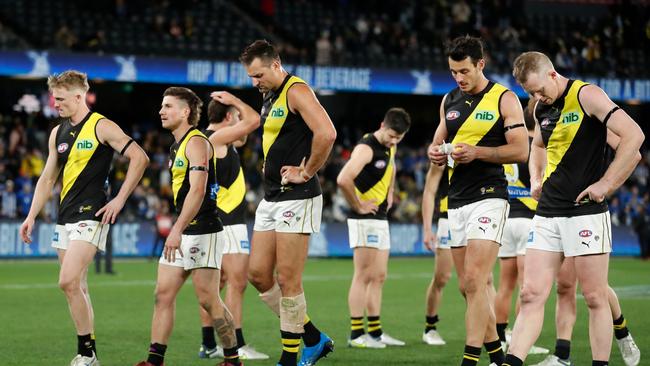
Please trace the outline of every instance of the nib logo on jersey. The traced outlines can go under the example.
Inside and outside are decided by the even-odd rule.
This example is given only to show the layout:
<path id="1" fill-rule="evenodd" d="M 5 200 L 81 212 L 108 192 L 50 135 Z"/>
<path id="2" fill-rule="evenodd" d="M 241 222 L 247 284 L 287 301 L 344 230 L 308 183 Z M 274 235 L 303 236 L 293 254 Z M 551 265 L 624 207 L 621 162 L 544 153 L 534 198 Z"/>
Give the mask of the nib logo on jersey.
<path id="1" fill-rule="evenodd" d="M 271 117 L 284 117 L 286 113 L 284 109 L 282 107 L 278 107 L 276 108 L 271 110 L 271 114 L 270 112 Z"/>
<path id="2" fill-rule="evenodd" d="M 75 146 L 77 150 L 92 150 L 94 146 L 93 142 L 90 140 L 85 139 L 78 141 Z"/>
<path id="3" fill-rule="evenodd" d="M 576 123 L 580 120 L 580 117 L 578 113 L 571 111 L 560 116 L 561 123 L 565 124 L 569 124 Z"/>
<path id="4" fill-rule="evenodd" d="M 477 111 L 474 116 L 476 120 L 492 122 L 495 118 L 495 116 L 494 112 L 490 111 Z"/>

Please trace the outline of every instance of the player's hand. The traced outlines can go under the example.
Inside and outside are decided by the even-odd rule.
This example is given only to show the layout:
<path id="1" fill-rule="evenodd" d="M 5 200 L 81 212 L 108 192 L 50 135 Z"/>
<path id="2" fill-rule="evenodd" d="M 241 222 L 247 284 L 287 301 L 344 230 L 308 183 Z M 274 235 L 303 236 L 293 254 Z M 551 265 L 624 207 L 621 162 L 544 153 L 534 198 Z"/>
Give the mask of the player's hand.
<path id="1" fill-rule="evenodd" d="M 539 201 L 541 197 L 542 188 L 542 184 L 541 180 L 531 180 L 531 197 L 536 200 Z"/>
<path id="2" fill-rule="evenodd" d="M 393 193 L 391 191 L 387 196 L 387 211 L 391 209 L 393 205 L 394 201 Z"/>
<path id="3" fill-rule="evenodd" d="M 436 145 L 432 143 L 429 147 L 428 150 L 428 156 L 431 162 L 438 165 L 439 166 L 444 166 L 447 162 L 447 155 L 442 152 L 441 145 Z"/>
<path id="4" fill-rule="evenodd" d="M 359 207 L 354 210 L 359 214 L 363 215 L 370 214 L 376 214 L 379 208 L 377 205 L 375 200 L 360 200 L 360 202 Z"/>
<path id="5" fill-rule="evenodd" d="M 450 154 L 456 163 L 466 164 L 471 162 L 476 159 L 477 155 L 477 147 L 463 143 L 456 143 L 455 146 L 454 151 Z"/>
<path id="6" fill-rule="evenodd" d="M 286 185 L 290 183 L 297 184 L 302 184 L 308 181 L 311 177 L 306 173 L 305 168 L 306 158 L 303 158 L 299 166 L 283 166 L 280 171 L 282 177 L 281 184 Z"/>
<path id="7" fill-rule="evenodd" d="M 21 238 L 25 244 L 31 244 L 32 242 L 31 235 L 35 220 L 29 217 L 27 217 L 20 227 L 20 234 Z"/>
<path id="8" fill-rule="evenodd" d="M 599 180 L 589 186 L 576 197 L 576 203 L 580 203 L 584 199 L 588 197 L 589 200 L 594 201 L 600 203 L 604 201 L 609 192 L 609 185 L 605 182 Z"/>
<path id="9" fill-rule="evenodd" d="M 425 246 L 429 251 L 434 252 L 436 252 L 435 251 L 437 247 L 437 236 L 429 229 L 424 229 L 423 232 L 423 242 Z"/>
<path id="10" fill-rule="evenodd" d="M 99 210 L 97 212 L 94 217 L 98 217 L 103 214 L 101 221 L 102 224 L 114 224 L 116 219 L 118 215 L 124 207 L 125 201 L 120 198 L 115 197 Z"/>
<path id="11" fill-rule="evenodd" d="M 240 99 L 236 97 L 230 93 L 225 91 L 219 91 L 215 92 L 212 92 L 210 95 L 214 100 L 226 105 L 232 105 L 236 104 L 239 100 Z"/>
<path id="12" fill-rule="evenodd" d="M 180 247 L 181 241 L 181 233 L 178 231 L 172 228 L 165 242 L 164 248 L 163 252 L 165 260 L 169 262 L 174 262 L 176 258 L 176 250 L 178 250 L 181 257 L 183 257 L 182 251 Z"/>

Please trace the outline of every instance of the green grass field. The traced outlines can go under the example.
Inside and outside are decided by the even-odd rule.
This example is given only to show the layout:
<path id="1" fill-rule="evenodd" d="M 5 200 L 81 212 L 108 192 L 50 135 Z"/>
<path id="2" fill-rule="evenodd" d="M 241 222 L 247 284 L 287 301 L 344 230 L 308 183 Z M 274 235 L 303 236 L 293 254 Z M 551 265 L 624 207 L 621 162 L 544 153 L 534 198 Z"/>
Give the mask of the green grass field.
<path id="1" fill-rule="evenodd" d="M 430 279 L 433 260 L 429 258 L 392 258 L 389 265 L 389 277 L 384 287 L 382 321 L 383 329 L 390 334 L 407 342 L 407 346 L 382 350 L 353 350 L 346 347 L 349 323 L 347 307 L 347 295 L 352 269 L 351 260 L 309 260 L 305 276 L 305 284 L 309 314 L 317 326 L 330 334 L 336 343 L 336 351 L 328 358 L 320 361 L 318 365 L 458 365 L 464 344 L 464 303 L 458 292 L 455 278 L 448 284 L 440 313 L 439 330 L 449 344 L 442 347 L 425 346 L 421 341 L 424 318 L 424 293 Z M 58 264 L 53 261 L 0 261 L 0 365 L 67 365 L 76 352 L 76 336 L 64 297 L 57 285 Z M 131 365 L 147 356 L 157 263 L 141 260 L 116 262 L 117 276 L 91 274 L 89 279 L 92 299 L 95 308 L 98 351 L 103 366 Z M 610 283 L 618 292 L 625 316 L 643 355 L 641 365 L 650 365 L 650 319 L 645 312 L 650 308 L 650 263 L 631 259 L 612 259 L 610 273 Z M 193 290 L 188 282 L 177 299 L 176 324 L 167 352 L 166 365 L 215 365 L 214 361 L 198 360 L 196 356 L 200 340 L 200 327 Z M 246 295 L 244 329 L 247 342 L 264 352 L 271 354 L 271 361 L 248 361 L 247 365 L 275 365 L 280 350 L 279 321 L 258 299 L 254 289 L 250 286 Z M 574 333 L 572 358 L 577 365 L 590 365 L 590 354 L 587 334 L 587 310 L 583 301 L 578 300 L 578 320 Z M 551 349 L 554 344 L 554 297 L 547 304 L 546 322 L 538 344 Z M 612 350 L 611 365 L 624 365 L 615 344 Z M 528 363 L 537 363 L 544 356 L 529 356 Z M 481 364 L 487 365 L 487 354 L 483 352 Z"/>

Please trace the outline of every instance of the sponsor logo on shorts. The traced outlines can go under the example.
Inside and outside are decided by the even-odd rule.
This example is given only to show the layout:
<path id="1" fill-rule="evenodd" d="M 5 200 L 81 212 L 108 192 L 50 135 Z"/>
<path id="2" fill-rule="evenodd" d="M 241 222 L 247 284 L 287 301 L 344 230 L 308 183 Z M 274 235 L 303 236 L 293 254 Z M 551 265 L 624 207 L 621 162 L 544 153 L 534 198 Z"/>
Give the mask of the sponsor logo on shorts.
<path id="1" fill-rule="evenodd" d="M 530 231 L 528 235 L 528 241 L 526 242 L 531 243 L 534 241 L 534 231 Z"/>
<path id="2" fill-rule="evenodd" d="M 87 226 L 87 224 L 85 223 L 79 223 L 78 227 L 79 226 L 81 228 L 83 228 Z"/>
<path id="3" fill-rule="evenodd" d="M 452 111 L 447 112 L 446 117 L 447 120 L 454 120 L 460 117 L 460 112 L 455 110 L 450 110 Z"/>
<path id="4" fill-rule="evenodd" d="M 479 223 L 486 224 L 491 222 L 491 219 L 490 218 L 483 216 L 485 217 L 480 217 L 478 220 Z"/>
<path id="5" fill-rule="evenodd" d="M 374 166 L 378 169 L 382 169 L 386 167 L 387 163 L 385 160 L 379 160 L 375 162 Z"/>
<path id="6" fill-rule="evenodd" d="M 248 240 L 241 240 L 240 243 L 240 247 L 243 249 L 248 249 L 250 248 L 250 244 Z"/>
<path id="7" fill-rule="evenodd" d="M 63 153 L 68 150 L 69 145 L 66 143 L 62 143 L 58 145 L 57 149 L 58 153 Z"/>
<path id="8" fill-rule="evenodd" d="M 370 234 L 371 235 L 367 235 L 367 242 L 370 243 L 377 243 L 379 242 L 379 238 L 378 235 Z"/>
<path id="9" fill-rule="evenodd" d="M 199 252 L 201 250 L 197 247 L 191 247 L 189 251 L 191 255 L 192 254 L 195 254 Z"/>
<path id="10" fill-rule="evenodd" d="M 58 242 L 59 240 L 59 232 L 54 231 L 56 232 L 53 233 L 52 241 L 54 242 Z"/>
<path id="11" fill-rule="evenodd" d="M 286 211 L 282 213 L 283 217 L 289 219 L 294 217 L 295 215 L 296 214 L 292 211 Z"/>
<path id="12" fill-rule="evenodd" d="M 579 232 L 579 236 L 584 238 L 591 237 L 593 233 L 589 230 L 582 230 Z"/>

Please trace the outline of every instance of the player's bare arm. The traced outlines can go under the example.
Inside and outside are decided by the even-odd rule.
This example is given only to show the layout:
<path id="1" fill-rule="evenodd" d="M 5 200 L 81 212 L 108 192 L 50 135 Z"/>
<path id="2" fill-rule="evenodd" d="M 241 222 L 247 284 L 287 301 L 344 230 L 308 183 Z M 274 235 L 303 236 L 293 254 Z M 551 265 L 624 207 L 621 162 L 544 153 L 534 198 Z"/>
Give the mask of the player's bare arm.
<path id="1" fill-rule="evenodd" d="M 433 140 L 428 149 L 428 156 L 431 161 L 432 162 L 438 165 L 443 166 L 447 163 L 447 155 L 441 151 L 440 146 L 445 143 L 448 137 L 448 132 L 446 126 L 446 121 L 444 111 L 444 105 L 447 95 L 445 95 L 442 100 L 439 110 L 439 115 L 440 121 L 438 126 L 435 132 Z"/>
<path id="2" fill-rule="evenodd" d="M 542 188 L 544 171 L 547 163 L 545 146 L 542 139 L 541 130 L 538 124 L 536 124 L 533 139 L 531 145 L 530 155 L 528 164 L 530 176 L 531 190 L 531 195 L 534 199 L 539 200 L 541 196 L 541 190 Z"/>
<path id="3" fill-rule="evenodd" d="M 145 170 L 149 163 L 149 159 L 144 150 L 127 135 L 122 130 L 116 123 L 107 119 L 101 119 L 97 125 L 96 129 L 97 137 L 102 143 L 110 146 L 111 148 L 129 159 L 129 164 L 124 182 L 116 196 L 97 212 L 95 216 L 98 217 L 102 215 L 102 224 L 114 223 L 116 219 L 130 195 L 141 179 Z"/>
<path id="4" fill-rule="evenodd" d="M 602 178 L 588 187 L 576 198 L 577 203 L 585 197 L 600 203 L 607 196 L 618 188 L 631 174 L 641 158 L 639 151 L 645 137 L 640 127 L 625 111 L 617 107 L 600 87 L 593 85 L 587 85 L 580 91 L 579 98 L 581 104 L 587 114 L 606 124 L 607 128 L 620 138 L 613 162 L 609 166 Z"/>
<path id="5" fill-rule="evenodd" d="M 175 250 L 178 249 L 181 256 L 183 256 L 180 247 L 182 233 L 198 213 L 202 203 L 207 187 L 209 167 L 211 163 L 212 150 L 209 142 L 205 139 L 199 136 L 195 136 L 190 138 L 187 143 L 185 152 L 189 165 L 189 189 L 184 201 L 179 215 L 171 230 L 164 247 L 164 258 L 169 261 L 175 261 Z"/>
<path id="6" fill-rule="evenodd" d="M 524 122 L 523 110 L 517 97 L 512 91 L 507 91 L 502 97 L 500 103 L 501 115 L 504 120 L 504 124 L 506 144 L 498 147 L 473 146 L 463 143 L 456 144 L 452 153 L 452 157 L 456 163 L 468 163 L 476 159 L 492 163 L 500 164 L 526 162 L 528 159 L 528 137 Z"/>
<path id="7" fill-rule="evenodd" d="M 294 84 L 287 93 L 288 105 L 291 111 L 300 115 L 313 133 L 313 137 L 310 157 L 305 162 L 304 166 L 285 166 L 281 168 L 282 179 L 288 183 L 301 184 L 311 179 L 323 165 L 329 156 L 332 147 L 336 139 L 337 133 L 329 116 L 316 97 L 313 91 L 306 84 Z"/>
<path id="8" fill-rule="evenodd" d="M 433 251 L 436 249 L 436 243 L 437 239 L 432 230 L 431 225 L 433 220 L 433 216 L 435 200 L 440 181 L 443 177 L 444 167 L 431 163 L 428 170 L 425 181 L 425 185 L 423 190 L 422 207 L 423 242 L 428 250 Z"/>
<path id="9" fill-rule="evenodd" d="M 31 244 L 31 234 L 36 217 L 51 196 L 61 169 L 58 165 L 57 161 L 56 136 L 59 126 L 55 126 L 51 132 L 48 141 L 48 156 L 42 173 L 37 182 L 35 189 L 32 203 L 28 214 L 20 229 L 21 238 L 25 244 Z"/>
<path id="10" fill-rule="evenodd" d="M 343 193 L 346 200 L 352 209 L 359 214 L 375 214 L 378 209 L 377 202 L 360 200 L 355 192 L 354 180 L 365 166 L 372 160 L 373 153 L 371 148 L 367 145 L 363 144 L 358 144 L 353 150 L 350 158 L 341 170 L 337 178 L 337 183 Z"/>
<path id="11" fill-rule="evenodd" d="M 393 204 L 395 186 L 396 184 L 396 169 L 393 169 L 392 173 L 391 182 L 388 191 L 387 198 L 387 211 L 388 209 L 389 211 Z"/>
<path id="12" fill-rule="evenodd" d="M 241 100 L 230 93 L 224 91 L 212 92 L 211 97 L 222 104 L 232 106 L 238 110 L 240 114 L 240 122 L 232 126 L 225 127 L 218 130 L 209 137 L 210 141 L 215 148 L 233 143 L 241 142 L 239 146 L 244 144 L 248 135 L 260 126 L 260 115 L 248 105 Z"/>

